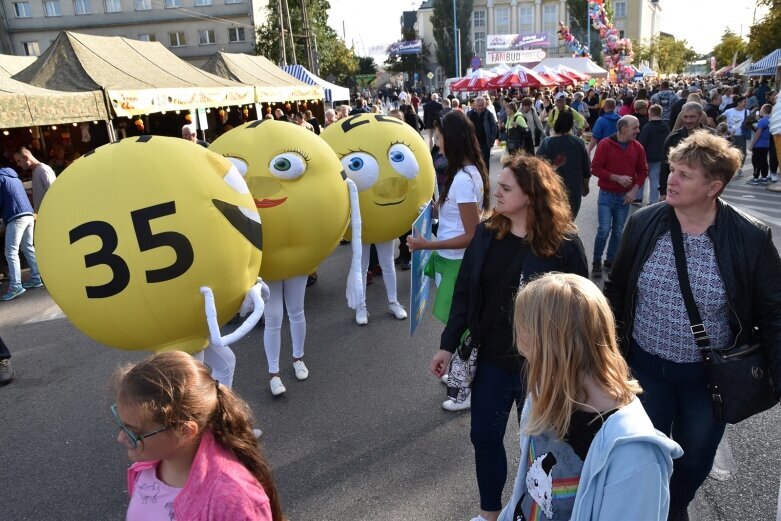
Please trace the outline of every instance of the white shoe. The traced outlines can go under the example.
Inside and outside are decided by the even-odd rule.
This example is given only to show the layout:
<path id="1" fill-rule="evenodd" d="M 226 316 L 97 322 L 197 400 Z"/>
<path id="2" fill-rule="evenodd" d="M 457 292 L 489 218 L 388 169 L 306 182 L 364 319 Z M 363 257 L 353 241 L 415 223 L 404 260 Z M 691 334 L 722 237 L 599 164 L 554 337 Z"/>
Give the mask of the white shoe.
<path id="1" fill-rule="evenodd" d="M 772 173 L 770 175 L 770 182 L 774 182 L 772 183 L 778 182 L 778 174 Z"/>
<path id="2" fill-rule="evenodd" d="M 295 371 L 295 375 L 298 380 L 302 381 L 307 379 L 309 375 L 309 372 L 303 361 L 304 360 L 299 360 L 292 363 Z"/>
<path id="3" fill-rule="evenodd" d="M 278 396 L 286 392 L 286 389 L 281 380 L 277 375 L 270 380 L 270 387 L 271 391 L 274 396 Z"/>
<path id="4" fill-rule="evenodd" d="M 399 320 L 404 320 L 407 318 L 407 314 L 402 305 L 397 301 L 390 301 L 389 304 L 389 313 Z"/>
<path id="5" fill-rule="evenodd" d="M 262 430 L 260 429 L 255 428 L 253 429 L 252 429 L 254 437 L 259 440 L 262 435 Z"/>
<path id="6" fill-rule="evenodd" d="M 460 403 L 457 403 L 450 399 L 443 402 L 442 406 L 445 410 L 452 411 L 459 411 L 466 410 L 471 408 L 471 393 L 466 399 L 466 400 Z"/>
<path id="7" fill-rule="evenodd" d="M 364 325 L 368 324 L 369 314 L 365 306 L 366 305 L 361 305 L 356 309 L 355 314 L 355 320 L 356 324 L 360 325 Z"/>
<path id="8" fill-rule="evenodd" d="M 473 519 L 470 521 L 488 521 L 480 515 L 476 516 L 478 517 L 471 518 Z"/>
<path id="9" fill-rule="evenodd" d="M 449 375 L 447 374 L 443 374 L 441 378 L 441 382 L 446 385 L 447 384 Z"/>

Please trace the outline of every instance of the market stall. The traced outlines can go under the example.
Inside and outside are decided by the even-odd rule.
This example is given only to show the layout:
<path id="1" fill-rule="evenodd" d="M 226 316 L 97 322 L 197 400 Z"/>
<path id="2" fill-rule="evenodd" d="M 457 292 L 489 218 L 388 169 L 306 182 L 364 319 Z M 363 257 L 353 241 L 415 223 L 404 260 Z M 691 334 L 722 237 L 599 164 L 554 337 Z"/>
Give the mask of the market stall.
<path id="1" fill-rule="evenodd" d="M 324 88 L 325 101 L 331 103 L 338 101 L 350 101 L 350 93 L 348 88 L 342 87 L 329 82 L 319 77 L 301 65 L 288 65 L 281 68 L 287 73 L 302 81 L 311 85 L 318 85 Z"/>

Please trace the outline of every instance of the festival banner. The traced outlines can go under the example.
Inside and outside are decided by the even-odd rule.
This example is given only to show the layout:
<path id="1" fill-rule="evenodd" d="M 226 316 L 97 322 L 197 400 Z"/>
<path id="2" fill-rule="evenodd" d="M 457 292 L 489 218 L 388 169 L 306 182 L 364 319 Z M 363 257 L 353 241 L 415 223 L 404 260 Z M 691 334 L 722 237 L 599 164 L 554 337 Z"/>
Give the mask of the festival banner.
<path id="1" fill-rule="evenodd" d="M 518 63 L 541 62 L 546 56 L 546 52 L 541 49 L 537 49 L 533 50 L 520 50 L 498 51 L 488 51 L 486 54 L 486 65 L 501 63 Z"/>
<path id="2" fill-rule="evenodd" d="M 429 296 L 429 278 L 423 273 L 431 254 L 431 250 L 413 250 L 412 255 L 411 270 L 410 313 L 410 337 L 412 337 L 427 307 Z M 432 204 L 430 201 L 412 225 L 412 237 L 423 237 L 427 240 L 431 240 L 432 232 Z"/>
<path id="3" fill-rule="evenodd" d="M 494 35 L 488 35 L 487 40 L 487 49 L 491 50 L 510 49 L 519 49 L 529 47 L 541 47 L 546 48 L 550 46 L 549 37 L 547 33 L 535 33 L 533 34 L 516 34 Z"/>
<path id="4" fill-rule="evenodd" d="M 422 40 L 416 39 L 417 40 L 403 41 L 398 41 L 393 43 L 388 46 L 387 53 L 391 55 L 408 55 L 421 54 L 423 49 Z"/>

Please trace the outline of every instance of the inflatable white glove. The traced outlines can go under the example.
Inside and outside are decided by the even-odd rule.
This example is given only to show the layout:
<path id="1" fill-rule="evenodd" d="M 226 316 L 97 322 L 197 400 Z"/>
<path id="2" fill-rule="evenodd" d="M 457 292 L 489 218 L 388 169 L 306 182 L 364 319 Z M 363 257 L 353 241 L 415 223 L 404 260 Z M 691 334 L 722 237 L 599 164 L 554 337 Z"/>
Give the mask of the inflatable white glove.
<path id="1" fill-rule="evenodd" d="M 245 313 L 252 309 L 251 313 L 239 327 L 233 332 L 225 336 L 221 336 L 213 293 L 211 288 L 204 286 L 199 289 L 204 296 L 205 304 L 205 311 L 210 338 L 210 344 L 217 346 L 227 346 L 233 344 L 245 336 L 258 322 L 264 311 L 265 305 L 262 295 L 265 284 L 258 279 L 260 281 L 249 289 L 242 304 L 241 308 Z M 268 295 L 268 289 L 266 286 L 266 292 Z"/>
<path id="2" fill-rule="evenodd" d="M 352 237 L 351 241 L 352 257 L 349 271 L 347 279 L 346 294 L 347 301 L 349 309 L 355 309 L 364 302 L 362 265 L 362 258 L 361 227 L 362 225 L 357 188 L 352 180 L 346 179 L 349 193 L 351 209 L 351 221 Z"/>
<path id="3" fill-rule="evenodd" d="M 254 310 L 253 292 L 248 291 L 243 301 L 239 311 L 240 317 L 243 317 Z M 270 288 L 263 282 L 261 278 L 257 278 L 257 283 L 260 287 L 261 296 L 264 303 L 268 301 L 270 297 Z"/>

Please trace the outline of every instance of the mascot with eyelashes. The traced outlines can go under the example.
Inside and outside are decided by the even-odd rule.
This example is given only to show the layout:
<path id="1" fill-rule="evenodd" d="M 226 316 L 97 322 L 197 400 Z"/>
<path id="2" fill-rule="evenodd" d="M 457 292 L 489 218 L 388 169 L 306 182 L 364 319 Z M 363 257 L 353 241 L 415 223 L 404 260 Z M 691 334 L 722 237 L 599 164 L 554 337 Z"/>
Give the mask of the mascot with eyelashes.
<path id="1" fill-rule="evenodd" d="M 293 369 L 297 380 L 307 379 L 309 372 L 303 360 L 306 329 L 304 306 L 307 277 L 337 246 L 351 223 L 353 255 L 346 290 L 348 306 L 354 309 L 362 303 L 361 270 L 361 217 L 356 186 L 344 173 L 342 164 L 328 145 L 314 133 L 296 125 L 272 120 L 262 120 L 248 123 L 227 132 L 212 143 L 208 149 L 231 160 L 243 175 L 263 221 L 264 258 L 259 272 L 271 290 L 265 309 L 264 347 L 268 362 L 271 392 L 276 396 L 286 392 L 280 373 L 281 330 L 285 307 L 289 318 L 293 353 Z"/>
<path id="2" fill-rule="evenodd" d="M 375 243 L 387 293 L 389 313 L 399 320 L 407 318 L 406 312 L 397 299 L 394 263 L 394 239 L 408 231 L 424 205 L 431 199 L 435 184 L 435 174 L 431 158 L 424 140 L 411 126 L 393 117 L 373 114 L 360 114 L 340 120 L 324 129 L 321 136 L 338 155 L 347 178 L 355 182 L 358 190 L 362 223 L 361 237 L 363 241 L 362 262 L 362 289 L 360 302 L 356 309 L 355 320 L 358 325 L 367 325 L 369 315 L 366 307 L 365 294 L 370 245 Z"/>

